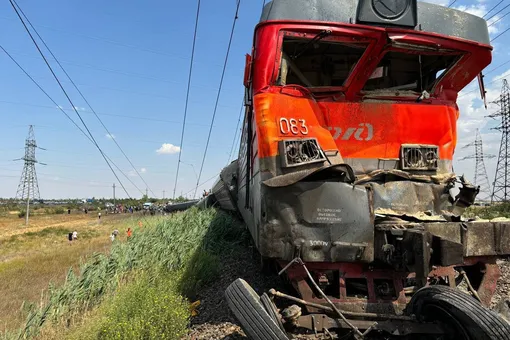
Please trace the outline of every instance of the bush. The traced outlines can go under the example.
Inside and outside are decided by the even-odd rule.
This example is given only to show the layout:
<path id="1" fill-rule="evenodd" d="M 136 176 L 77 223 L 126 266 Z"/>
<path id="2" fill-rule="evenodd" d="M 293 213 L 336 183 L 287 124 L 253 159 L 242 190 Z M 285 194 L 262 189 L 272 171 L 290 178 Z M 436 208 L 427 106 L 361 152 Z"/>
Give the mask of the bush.
<path id="1" fill-rule="evenodd" d="M 56 214 L 63 214 L 67 211 L 64 208 L 60 207 L 56 208 L 54 210 L 55 215 Z"/>
<path id="2" fill-rule="evenodd" d="M 25 218 L 26 216 L 26 211 L 25 209 L 21 209 L 18 213 L 18 217 L 21 218 Z M 30 211 L 29 216 L 32 216 L 32 214 Z"/>

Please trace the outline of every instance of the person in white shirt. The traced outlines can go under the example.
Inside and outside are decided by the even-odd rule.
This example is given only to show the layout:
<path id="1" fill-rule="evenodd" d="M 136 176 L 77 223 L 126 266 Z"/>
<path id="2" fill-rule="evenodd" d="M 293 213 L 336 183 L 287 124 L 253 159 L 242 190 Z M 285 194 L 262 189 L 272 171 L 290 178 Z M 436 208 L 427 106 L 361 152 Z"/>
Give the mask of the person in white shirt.
<path id="1" fill-rule="evenodd" d="M 77 231 L 74 231 L 72 235 L 73 236 L 73 240 L 77 240 L 77 235 L 78 235 Z"/>

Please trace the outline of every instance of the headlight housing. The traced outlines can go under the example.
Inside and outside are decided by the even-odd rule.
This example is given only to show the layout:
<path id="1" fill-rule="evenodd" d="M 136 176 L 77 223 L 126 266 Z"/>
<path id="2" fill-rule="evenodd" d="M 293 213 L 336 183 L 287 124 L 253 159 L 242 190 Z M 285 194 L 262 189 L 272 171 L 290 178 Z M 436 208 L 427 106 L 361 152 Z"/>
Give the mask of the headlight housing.
<path id="1" fill-rule="evenodd" d="M 432 145 L 423 145 L 407 144 L 403 144 L 401 147 L 400 157 L 401 169 L 404 170 L 437 170 L 438 166 L 439 155 L 438 150 L 438 146 Z"/>
<path id="2" fill-rule="evenodd" d="M 314 138 L 306 138 L 308 139 L 290 140 L 283 140 L 279 142 L 280 155 L 282 162 L 282 167 L 292 167 L 311 163 L 324 162 L 326 158 L 321 149 L 316 139 Z"/>

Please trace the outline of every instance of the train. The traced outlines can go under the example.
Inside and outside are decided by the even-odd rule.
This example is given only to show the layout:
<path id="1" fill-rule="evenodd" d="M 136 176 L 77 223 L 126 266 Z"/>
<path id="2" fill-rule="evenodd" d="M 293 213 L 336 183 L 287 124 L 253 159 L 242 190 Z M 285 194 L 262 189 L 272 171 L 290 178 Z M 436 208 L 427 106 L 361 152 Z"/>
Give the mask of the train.
<path id="1" fill-rule="evenodd" d="M 510 339 L 510 325 L 500 314 L 488 309 L 500 274 L 496 260 L 510 254 L 510 222 L 473 220 L 463 217 L 464 210 L 474 203 L 480 188 L 454 173 L 452 164 L 457 141 L 457 121 L 461 113 L 456 102 L 460 91 L 478 78 L 481 100 L 485 100 L 482 71 L 491 63 L 492 51 L 486 20 L 471 14 L 435 4 L 410 0 L 274 0 L 265 4 L 259 22 L 254 29 L 252 51 L 246 55 L 243 83 L 245 108 L 238 157 L 222 170 L 205 205 L 213 205 L 241 215 L 264 265 L 273 263 L 292 285 L 298 297 L 272 289 L 260 295 L 240 277 L 226 289 L 225 295 L 229 306 L 248 336 L 254 339 L 286 339 L 296 331 L 354 338 L 443 339 Z"/>

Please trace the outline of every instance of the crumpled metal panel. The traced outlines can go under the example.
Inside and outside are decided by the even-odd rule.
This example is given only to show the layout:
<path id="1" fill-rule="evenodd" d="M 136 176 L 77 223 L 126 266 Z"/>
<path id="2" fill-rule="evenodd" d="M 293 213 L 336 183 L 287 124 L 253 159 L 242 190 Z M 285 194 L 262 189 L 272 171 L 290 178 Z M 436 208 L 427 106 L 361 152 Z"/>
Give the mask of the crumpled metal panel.
<path id="1" fill-rule="evenodd" d="M 384 210 L 387 215 L 390 209 L 394 215 L 403 214 L 401 215 L 429 212 L 437 216 L 442 216 L 442 210 L 446 210 L 451 205 L 448 200 L 449 196 L 445 189 L 445 185 L 437 184 L 412 182 L 410 181 L 395 181 L 382 184 L 374 183 L 368 184 L 373 188 L 374 196 L 374 209 L 377 214 L 379 209 Z"/>
<path id="2" fill-rule="evenodd" d="M 230 164 L 226 167 L 222 169 L 219 177 L 213 186 L 211 190 L 216 200 L 222 209 L 232 211 L 237 211 L 236 197 L 237 195 L 237 188 L 233 185 L 237 185 L 235 176 L 237 176 L 238 166 L 237 159 Z"/>
<path id="3" fill-rule="evenodd" d="M 442 223 L 436 223 L 424 224 L 425 229 L 434 235 L 453 242 L 462 243 L 464 247 L 464 257 L 485 256 L 506 255 L 510 254 L 510 244 L 508 241 L 510 238 L 510 222 L 472 221 L 474 222 Z"/>
<path id="4" fill-rule="evenodd" d="M 300 249 L 303 261 L 320 262 L 341 261 L 348 262 L 361 261 L 370 263 L 373 259 L 373 242 L 374 238 L 373 217 L 370 200 L 370 191 L 361 186 L 354 186 L 343 183 L 329 182 L 299 182 L 284 188 L 271 188 L 263 186 L 262 201 L 266 204 L 262 214 L 265 220 L 259 230 L 259 249 L 262 255 L 270 257 L 278 257 L 285 260 L 292 260 L 296 255 L 296 249 Z"/>
<path id="5" fill-rule="evenodd" d="M 273 0 L 265 5 L 260 21 L 275 20 L 304 20 L 349 23 L 355 22 L 356 18 L 356 12 L 358 8 L 358 0 Z M 422 31 L 435 33 L 457 37 L 478 42 L 489 45 L 490 41 L 486 21 L 480 17 L 461 11 L 434 4 L 422 2 L 417 2 L 418 21 Z"/>

